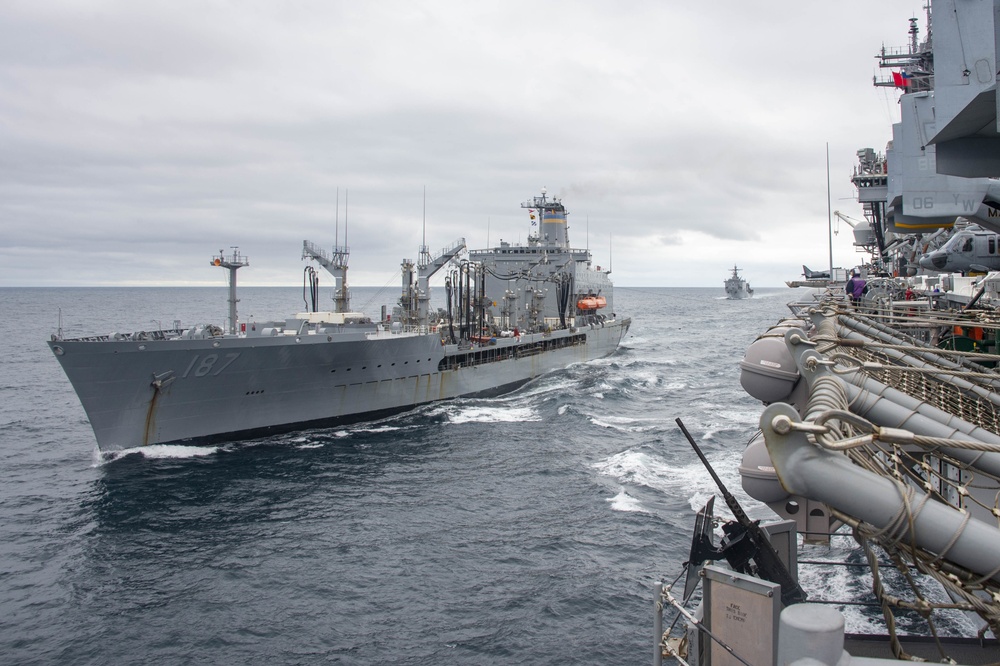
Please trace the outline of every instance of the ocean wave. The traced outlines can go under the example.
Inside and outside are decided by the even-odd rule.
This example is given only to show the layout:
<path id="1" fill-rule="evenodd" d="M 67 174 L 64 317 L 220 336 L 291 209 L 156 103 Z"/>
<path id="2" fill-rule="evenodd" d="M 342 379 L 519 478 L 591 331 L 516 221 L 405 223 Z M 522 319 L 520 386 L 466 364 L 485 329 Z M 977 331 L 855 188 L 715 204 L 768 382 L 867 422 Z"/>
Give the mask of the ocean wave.
<path id="1" fill-rule="evenodd" d="M 147 446 L 130 448 L 112 452 L 98 453 L 98 458 L 95 462 L 95 467 L 110 463 L 132 455 L 140 455 L 145 458 L 153 460 L 160 459 L 181 459 L 200 458 L 213 455 L 219 452 L 224 447 L 218 446 L 174 445 L 159 444 Z"/>
<path id="2" fill-rule="evenodd" d="M 437 414 L 445 417 L 447 422 L 453 424 L 538 421 L 542 420 L 539 414 L 532 407 L 496 406 L 492 403 L 472 405 L 463 405 L 452 403 L 435 410 Z"/>
<path id="3" fill-rule="evenodd" d="M 618 511 L 648 513 L 648 511 L 642 507 L 640 500 L 631 496 L 623 490 L 615 496 L 605 500 L 611 504 L 612 510 Z"/>
<path id="4" fill-rule="evenodd" d="M 380 433 L 399 431 L 406 428 L 400 426 L 380 425 L 372 427 L 362 426 L 351 429 L 355 432 Z"/>
<path id="5" fill-rule="evenodd" d="M 596 416 L 592 415 L 588 417 L 590 422 L 595 425 L 601 427 L 615 430 L 621 432 L 633 433 L 646 432 L 661 429 L 664 424 L 663 419 L 657 417 L 653 418 L 643 418 L 607 415 Z"/>
<path id="6" fill-rule="evenodd" d="M 671 465 L 661 457 L 629 448 L 592 465 L 600 474 L 611 477 L 620 482 L 641 486 L 668 493 L 682 487 L 690 487 L 692 482 L 704 475 L 703 468 L 692 466 L 680 467 Z"/>

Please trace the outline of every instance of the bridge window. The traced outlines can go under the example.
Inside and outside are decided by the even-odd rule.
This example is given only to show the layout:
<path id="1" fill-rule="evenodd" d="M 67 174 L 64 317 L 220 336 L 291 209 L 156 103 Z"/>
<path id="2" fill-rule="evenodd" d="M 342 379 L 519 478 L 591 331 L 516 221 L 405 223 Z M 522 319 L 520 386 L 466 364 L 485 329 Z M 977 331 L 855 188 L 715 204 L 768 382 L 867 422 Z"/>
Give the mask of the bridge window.
<path id="1" fill-rule="evenodd" d="M 991 237 L 988 241 L 988 253 L 992 255 L 996 252 L 996 237 Z"/>

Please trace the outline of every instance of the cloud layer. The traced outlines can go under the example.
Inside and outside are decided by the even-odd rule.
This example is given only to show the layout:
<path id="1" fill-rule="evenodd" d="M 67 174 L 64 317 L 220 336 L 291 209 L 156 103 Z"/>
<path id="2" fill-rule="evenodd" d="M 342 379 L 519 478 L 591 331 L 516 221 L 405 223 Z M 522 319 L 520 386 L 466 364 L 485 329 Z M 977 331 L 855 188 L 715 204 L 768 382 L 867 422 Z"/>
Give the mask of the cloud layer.
<path id="1" fill-rule="evenodd" d="M 519 205 L 545 186 L 569 208 L 573 245 L 589 245 L 599 265 L 613 261 L 615 283 L 630 286 L 719 286 L 735 262 L 755 286 L 778 286 L 797 275 L 803 262 L 821 267 L 828 262 L 826 143 L 830 144 L 832 207 L 860 219 L 849 178 L 858 147 L 883 149 L 898 111 L 893 91 L 871 87 L 878 48 L 906 44 L 909 17 L 922 15 L 918 3 L 848 1 L 827 5 L 723 1 L 692 6 L 643 0 L 614 7 L 604 2 L 378 2 L 12 2 L 0 9 L 0 286 L 140 284 L 221 284 L 225 273 L 207 266 L 211 254 L 237 244 L 252 262 L 240 275 L 243 284 L 300 284 L 302 239 L 328 247 L 348 234 L 352 285 L 382 285 L 392 279 L 401 259 L 418 255 L 426 202 L 426 244 L 435 249 L 463 236 L 471 246 L 525 239 L 531 228 Z M 859 261 L 846 228 L 834 240 L 835 264 L 849 266 Z"/>

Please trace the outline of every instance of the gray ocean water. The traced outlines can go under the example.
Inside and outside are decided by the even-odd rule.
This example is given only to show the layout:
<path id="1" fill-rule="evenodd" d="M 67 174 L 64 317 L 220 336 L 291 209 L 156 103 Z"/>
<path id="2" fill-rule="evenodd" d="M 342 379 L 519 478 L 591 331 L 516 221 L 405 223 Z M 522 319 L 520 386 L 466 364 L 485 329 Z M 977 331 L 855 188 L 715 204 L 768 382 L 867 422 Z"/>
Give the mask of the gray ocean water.
<path id="1" fill-rule="evenodd" d="M 142 288 L 0 289 L 0 457 L 0 663 L 25 664 L 155 663 L 160 664 L 648 664 L 652 657 L 652 584 L 677 577 L 688 551 L 695 512 L 716 489 L 674 423 L 679 416 L 698 439 L 723 479 L 757 518 L 769 513 L 742 493 L 736 469 L 744 446 L 756 430 L 761 406 L 740 388 L 738 363 L 752 339 L 789 312 L 784 305 L 802 292 L 759 289 L 751 301 L 726 301 L 720 288 L 616 289 L 615 310 L 633 317 L 632 330 L 614 356 L 549 374 L 502 398 L 458 400 L 431 405 L 379 422 L 209 447 L 157 447 L 107 460 L 101 459 L 83 409 L 44 341 L 61 325 L 67 337 L 199 322 L 225 323 L 225 288 Z M 282 318 L 303 308 L 301 289 L 242 288 L 241 317 Z M 355 288 L 354 306 L 375 313 L 394 296 Z"/>

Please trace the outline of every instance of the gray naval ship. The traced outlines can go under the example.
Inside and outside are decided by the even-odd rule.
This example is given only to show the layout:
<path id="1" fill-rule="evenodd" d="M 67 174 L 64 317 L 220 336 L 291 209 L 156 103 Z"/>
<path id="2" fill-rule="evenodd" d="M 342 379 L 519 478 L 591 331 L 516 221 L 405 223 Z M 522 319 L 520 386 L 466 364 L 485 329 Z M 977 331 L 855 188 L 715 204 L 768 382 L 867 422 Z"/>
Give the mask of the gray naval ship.
<path id="1" fill-rule="evenodd" d="M 739 269 L 734 265 L 731 276 L 724 280 L 725 291 L 728 299 L 735 300 L 753 297 L 753 290 L 747 281 L 739 275 Z"/>
<path id="2" fill-rule="evenodd" d="M 200 325 L 169 330 L 67 339 L 56 333 L 48 343 L 81 400 L 102 452 L 166 443 L 236 440 L 282 432 L 381 418 L 425 403 L 464 396 L 490 397 L 510 391 L 547 372 L 612 354 L 628 331 L 631 319 L 615 314 L 610 271 L 593 266 L 589 250 L 570 248 L 567 230 L 567 212 L 561 201 L 544 191 L 523 205 L 533 226 L 526 245 L 506 244 L 469 252 L 461 239 L 434 256 L 422 245 L 418 261 L 402 261 L 402 293 L 394 312 L 373 320 L 362 313 L 350 312 L 347 279 L 348 248 L 335 246 L 332 256 L 306 240 L 302 257 L 315 260 L 335 276 L 334 312 L 305 311 L 283 321 L 240 323 L 236 311 L 236 271 L 249 263 L 238 253 L 213 257 L 212 264 L 229 270 L 229 326 Z M 429 278 L 445 267 L 446 307 L 431 312 Z"/>

